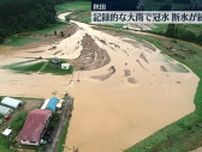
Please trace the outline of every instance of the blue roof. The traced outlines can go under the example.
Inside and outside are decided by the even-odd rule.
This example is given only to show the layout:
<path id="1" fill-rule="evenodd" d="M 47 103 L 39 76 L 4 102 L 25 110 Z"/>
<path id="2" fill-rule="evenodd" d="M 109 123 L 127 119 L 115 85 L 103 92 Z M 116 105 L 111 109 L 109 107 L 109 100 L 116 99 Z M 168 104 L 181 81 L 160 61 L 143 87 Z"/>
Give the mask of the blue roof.
<path id="1" fill-rule="evenodd" d="M 52 97 L 49 102 L 47 106 L 47 109 L 54 111 L 56 111 L 56 106 L 59 102 L 59 99 L 55 97 Z"/>

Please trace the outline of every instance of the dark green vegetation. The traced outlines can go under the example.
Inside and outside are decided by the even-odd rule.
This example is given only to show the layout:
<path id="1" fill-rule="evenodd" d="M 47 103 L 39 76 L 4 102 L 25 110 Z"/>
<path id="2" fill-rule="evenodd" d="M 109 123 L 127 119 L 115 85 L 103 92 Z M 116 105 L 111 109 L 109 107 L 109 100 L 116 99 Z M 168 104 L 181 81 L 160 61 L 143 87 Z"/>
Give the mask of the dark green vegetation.
<path id="1" fill-rule="evenodd" d="M 16 137 L 19 132 L 23 126 L 24 124 L 25 119 L 27 115 L 27 112 L 20 112 L 11 122 L 10 126 L 13 131 L 12 136 L 15 137 Z M 15 138 L 12 139 L 15 140 Z"/>
<path id="2" fill-rule="evenodd" d="M 57 5 L 56 6 L 55 8 L 58 13 L 63 12 L 70 12 L 85 11 L 90 11 L 90 1 L 88 0 L 76 0 L 78 1 L 74 0 L 76 1 L 71 1 Z"/>
<path id="3" fill-rule="evenodd" d="M 196 9 L 200 9 L 202 6 L 202 4 L 200 0 L 191 0 L 193 1 L 189 0 L 143 0 L 143 5 L 145 10 L 173 10 L 171 9 L 176 10 L 181 10 L 194 9 L 192 10 Z"/>
<path id="4" fill-rule="evenodd" d="M 90 6 L 90 1 L 88 0 L 77 0 L 79 1 L 75 1 L 67 2 L 59 5 L 55 5 L 57 6 L 55 7 L 57 12 L 59 13 L 64 12 L 74 12 L 67 18 L 74 20 L 75 20 L 86 23 L 90 23 L 91 19 L 90 14 L 91 7 L 90 9 L 91 4 Z"/>
<path id="5" fill-rule="evenodd" d="M 27 32 L 23 32 L 12 36 L 6 39 L 5 40 L 3 44 L 3 45 L 15 47 L 19 47 L 30 44 L 35 43 L 44 42 L 49 41 L 45 39 L 52 36 L 53 38 L 54 32 L 59 32 L 64 30 L 64 28 L 66 28 L 70 27 L 70 24 L 61 22 L 56 22 L 58 23 L 51 24 L 46 28 L 45 29 L 29 31 Z M 57 35 L 54 37 L 58 37 L 58 35 Z"/>
<path id="6" fill-rule="evenodd" d="M 3 67 L 3 68 L 12 70 L 16 72 L 29 74 L 34 72 L 47 73 L 51 73 L 56 75 L 60 75 L 71 74 L 73 73 L 73 67 L 71 66 L 69 70 L 65 70 L 61 69 L 61 68 L 60 64 L 56 65 L 52 64 L 52 60 L 50 59 L 46 61 L 45 60 L 41 61 L 33 62 L 35 61 L 23 62 L 16 63 L 9 65 Z M 63 60 L 61 60 L 61 63 L 67 63 Z"/>
<path id="7" fill-rule="evenodd" d="M 69 24 L 61 22 L 56 20 L 56 9 L 58 13 L 65 11 L 76 11 L 73 13 L 80 15 L 84 13 L 79 13 L 79 11 L 85 11 L 88 13 L 81 17 L 84 22 L 90 22 L 90 1 L 86 0 L 80 0 L 76 1 L 68 0 L 47 0 L 43 1 L 39 0 L 35 1 L 36 0 L 4 0 L 0 2 L 0 44 L 4 41 L 4 45 L 15 47 L 20 47 L 27 44 L 42 42 L 46 41 L 44 39 L 50 36 L 53 36 L 55 31 L 59 32 L 65 29 L 63 28 L 68 28 Z M 5 7 L 9 10 L 8 7 L 13 8 L 16 3 L 19 3 L 16 8 L 12 11 L 4 11 L 4 9 L 1 10 L 1 7 Z M 32 7 L 32 3 L 35 3 L 34 7 Z M 40 3 L 37 2 L 40 1 Z M 48 1 L 48 3 L 45 2 Z"/>
<path id="8" fill-rule="evenodd" d="M 185 24 L 187 25 L 179 24 L 177 25 L 173 24 L 168 24 L 170 25 L 164 24 L 159 24 L 161 25 L 157 25 L 157 27 L 153 29 L 153 33 L 170 37 L 175 38 L 192 42 L 202 45 L 202 25 L 198 24 L 200 25 Z"/>
<path id="9" fill-rule="evenodd" d="M 7 137 L 5 137 L 2 135 L 0 135 L 0 149 L 1 147 L 0 151 L 5 152 L 13 152 L 15 151 L 11 149 L 11 145 L 14 144 L 15 140 L 16 137 L 20 130 L 23 126 L 27 113 L 28 112 L 22 112 L 18 113 L 16 117 L 10 122 L 10 128 L 13 130 L 11 138 Z"/>
<path id="10" fill-rule="evenodd" d="M 52 24 L 56 22 L 55 16 L 56 12 L 54 8 L 54 3 L 50 0 L 1 0 L 0 3 L 0 42 L 3 42 L 4 38 L 5 38 L 10 35 L 21 32 L 31 30 L 38 29 L 42 29 L 48 27 L 48 25 L 52 23 Z"/>

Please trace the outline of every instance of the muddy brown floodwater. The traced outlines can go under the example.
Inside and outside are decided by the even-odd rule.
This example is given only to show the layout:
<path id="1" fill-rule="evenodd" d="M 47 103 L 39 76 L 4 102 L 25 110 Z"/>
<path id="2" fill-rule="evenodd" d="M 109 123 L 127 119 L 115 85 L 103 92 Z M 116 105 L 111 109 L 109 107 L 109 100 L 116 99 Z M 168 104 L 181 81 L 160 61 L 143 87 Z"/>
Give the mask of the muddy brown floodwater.
<path id="1" fill-rule="evenodd" d="M 19 74 L 6 70 L 0 70 L 0 95 L 7 95 L 41 97 L 49 97 L 52 93 L 62 97 L 67 90 L 71 95 L 75 97 L 73 114 L 69 127 L 65 145 L 65 152 L 72 152 L 75 147 L 82 152 L 120 152 L 147 137 L 156 131 L 169 124 L 179 119 L 194 110 L 193 99 L 199 79 L 195 74 L 186 67 L 188 72 L 181 72 L 173 69 L 169 65 L 179 65 L 179 63 L 160 53 L 158 49 L 153 50 L 153 47 L 148 47 L 144 44 L 131 39 L 111 35 L 94 29 L 89 25 L 73 21 L 71 21 L 79 27 L 77 31 L 71 36 L 63 40 L 58 44 L 54 44 L 51 46 L 40 46 L 39 48 L 21 49 L 14 51 L 2 51 L 0 55 L 0 64 L 3 65 L 19 61 L 27 60 L 27 58 L 35 58 L 40 56 L 44 58 L 55 57 L 74 60 L 79 58 L 78 63 L 73 63 L 80 66 L 81 62 L 85 58 L 90 61 L 85 63 L 85 66 L 88 71 L 78 71 L 70 76 L 56 76 L 48 74 L 39 74 L 37 73 L 29 75 Z M 86 35 L 93 40 L 84 47 L 82 44 L 83 40 Z M 103 58 L 108 63 L 103 63 L 97 55 L 103 51 L 104 55 Z M 90 46 L 96 46 L 95 50 Z M 89 53 L 92 49 L 92 55 Z M 88 52 L 81 52 L 86 50 Z"/>

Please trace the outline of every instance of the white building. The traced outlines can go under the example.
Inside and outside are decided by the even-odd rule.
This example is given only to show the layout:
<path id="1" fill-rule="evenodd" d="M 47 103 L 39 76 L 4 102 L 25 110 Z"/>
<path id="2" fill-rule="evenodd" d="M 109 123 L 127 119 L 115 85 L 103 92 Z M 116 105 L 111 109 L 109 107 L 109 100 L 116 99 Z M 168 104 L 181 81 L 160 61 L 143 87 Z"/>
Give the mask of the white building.
<path id="1" fill-rule="evenodd" d="M 10 114 L 13 110 L 10 108 L 0 105 L 0 115 L 7 116 L 11 115 Z"/>
<path id="2" fill-rule="evenodd" d="M 5 97 L 1 102 L 1 104 L 15 109 L 19 107 L 19 106 L 23 104 L 23 102 L 21 100 L 15 99 L 9 97 Z"/>
<path id="3" fill-rule="evenodd" d="M 61 65 L 61 69 L 65 70 L 69 70 L 71 66 L 69 63 L 62 63 Z"/>
<path id="4" fill-rule="evenodd" d="M 2 133 L 2 135 L 7 136 L 8 136 L 12 133 L 12 129 L 10 129 L 6 128 Z"/>
<path id="5" fill-rule="evenodd" d="M 51 99 L 46 99 L 43 104 L 41 108 L 42 110 L 46 109 L 48 104 L 50 100 Z"/>

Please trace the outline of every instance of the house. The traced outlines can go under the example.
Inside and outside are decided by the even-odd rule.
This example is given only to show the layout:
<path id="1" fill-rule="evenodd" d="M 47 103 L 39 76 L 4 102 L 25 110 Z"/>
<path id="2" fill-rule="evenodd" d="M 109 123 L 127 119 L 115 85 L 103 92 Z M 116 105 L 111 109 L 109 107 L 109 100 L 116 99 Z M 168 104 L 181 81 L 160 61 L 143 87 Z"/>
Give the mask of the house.
<path id="1" fill-rule="evenodd" d="M 2 105 L 0 105 L 0 115 L 3 115 L 5 117 L 9 116 L 13 110 L 12 109 Z"/>
<path id="2" fill-rule="evenodd" d="M 19 134 L 18 138 L 21 144 L 27 145 L 31 145 L 36 146 L 40 145 L 40 143 L 41 139 L 45 132 L 48 125 L 50 119 L 52 115 L 52 112 L 49 110 L 45 110 L 38 109 L 34 110 L 30 111 L 27 116 L 23 127 Z"/>
<path id="3" fill-rule="evenodd" d="M 24 103 L 20 100 L 14 99 L 9 97 L 5 97 L 1 102 L 1 104 L 15 109 L 22 105 Z"/>
<path id="4" fill-rule="evenodd" d="M 46 109 L 48 104 L 50 100 L 51 99 L 46 99 L 43 104 L 41 108 L 42 109 Z"/>
<path id="5" fill-rule="evenodd" d="M 71 66 L 69 63 L 62 63 L 61 65 L 61 69 L 65 70 L 69 70 Z"/>
<path id="6" fill-rule="evenodd" d="M 52 97 L 49 101 L 46 109 L 50 110 L 54 112 L 56 111 L 56 107 L 59 102 L 59 99 L 55 97 Z"/>

